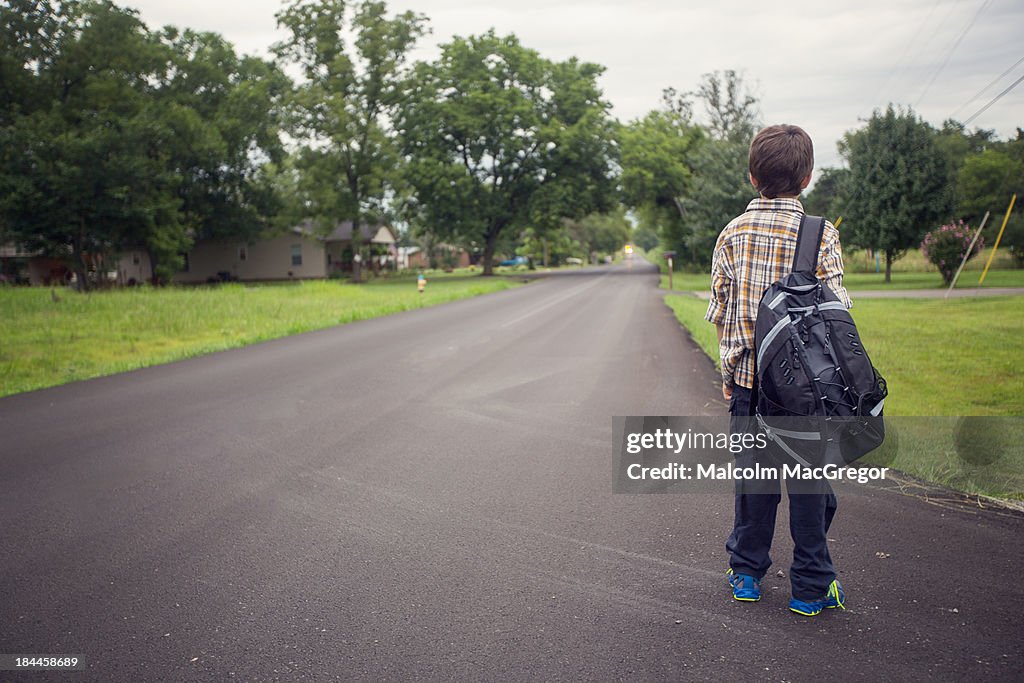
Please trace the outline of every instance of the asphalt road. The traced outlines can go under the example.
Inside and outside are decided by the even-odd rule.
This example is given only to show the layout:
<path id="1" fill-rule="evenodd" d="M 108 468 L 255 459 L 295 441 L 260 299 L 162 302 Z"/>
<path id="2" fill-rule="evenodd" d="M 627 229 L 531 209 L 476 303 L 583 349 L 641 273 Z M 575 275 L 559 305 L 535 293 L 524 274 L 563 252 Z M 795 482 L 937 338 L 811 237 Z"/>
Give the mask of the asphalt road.
<path id="1" fill-rule="evenodd" d="M 718 495 L 615 495 L 611 493 L 611 415 L 723 414 L 714 371 L 664 307 L 649 265 L 551 277 L 522 288 L 128 373 L 0 399 L 0 521 L 0 653 L 77 653 L 89 663 L 84 673 L 0 674 L 0 680 L 181 681 L 757 679 L 761 680 L 1022 679 L 1024 518 L 1014 514 L 933 504 L 889 490 L 844 485 L 833 530 L 833 555 L 848 593 L 848 609 L 805 619 L 787 612 L 788 580 L 769 575 L 761 604 L 734 603 L 725 586 L 723 541 L 731 525 L 731 498 Z M 780 514 L 775 568 L 788 569 L 788 522 Z"/>

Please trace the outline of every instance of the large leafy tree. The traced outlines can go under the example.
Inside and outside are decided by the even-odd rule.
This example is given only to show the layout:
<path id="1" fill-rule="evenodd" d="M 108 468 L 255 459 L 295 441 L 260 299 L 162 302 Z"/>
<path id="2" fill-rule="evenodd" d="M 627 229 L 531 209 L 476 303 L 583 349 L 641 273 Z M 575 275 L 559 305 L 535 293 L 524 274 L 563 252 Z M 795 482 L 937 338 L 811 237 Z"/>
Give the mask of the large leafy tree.
<path id="1" fill-rule="evenodd" d="M 842 168 L 824 168 L 816 179 L 812 190 L 804 197 L 803 202 L 805 210 L 809 214 L 822 216 L 834 221 L 839 217 L 836 200 L 843 186 L 848 180 L 849 170 Z"/>
<path id="2" fill-rule="evenodd" d="M 682 221 L 666 224 L 663 233 L 668 244 L 674 245 L 680 255 L 680 261 L 706 270 L 710 265 L 716 239 L 725 225 L 744 210 L 754 193 L 747 176 L 749 142 L 712 138 L 699 148 L 694 158 L 695 180 L 690 194 L 683 200 L 684 214 Z"/>
<path id="3" fill-rule="evenodd" d="M 16 105 L 6 101 L 0 144 L 0 194 L 5 198 L 0 206 L 9 234 L 28 247 L 67 257 L 81 287 L 90 286 L 89 270 L 101 267 L 102 258 L 140 232 L 178 224 L 175 174 L 166 162 L 167 128 L 161 124 L 162 110 L 153 96 L 154 78 L 167 56 L 132 11 L 121 9 L 109 2 L 63 2 L 44 7 L 32 2 L 4 8 L 4 27 L 19 23 L 32 28 L 19 31 L 30 44 L 8 56 L 3 70 L 18 74 L 17 88 L 26 94 Z M 48 14 L 40 18 L 40 7 Z"/>
<path id="4" fill-rule="evenodd" d="M 621 250 L 631 237 L 631 226 L 625 214 L 625 210 L 620 206 L 609 212 L 591 214 L 579 220 L 567 220 L 566 225 L 571 236 L 587 249 L 587 254 L 592 257 L 601 254 L 609 255 Z"/>
<path id="5" fill-rule="evenodd" d="M 52 43 L 56 38 L 61 25 L 57 18 L 53 3 L 46 0 L 10 0 L 0 6 L 0 124 L 9 125 L 17 114 L 37 109 L 45 97 L 45 92 L 37 80 L 38 70 L 45 67 L 52 59 Z"/>
<path id="6" fill-rule="evenodd" d="M 236 56 L 232 47 L 217 35 L 165 28 L 160 34 L 148 31 L 133 11 L 121 9 L 110 2 L 19 2 L 0 8 L 0 34 L 4 43 L 0 113 L 0 213 L 7 235 L 27 246 L 68 260 L 82 287 L 90 286 L 89 271 L 103 269 L 102 258 L 127 246 L 147 249 L 156 275 L 166 280 L 180 266 L 180 255 L 196 237 L 253 236 L 276 210 L 276 198 L 263 176 L 264 163 L 281 155 L 275 108 L 289 81 L 275 68 L 260 59 Z"/>
<path id="7" fill-rule="evenodd" d="M 989 211 L 1000 219 L 1013 194 L 1017 194 L 1020 201 L 1024 194 L 1024 160 L 1016 159 L 1003 147 L 997 146 L 966 158 L 958 174 L 959 195 L 961 199 L 958 209 L 961 218 L 971 222 L 979 222 L 985 212 Z"/>
<path id="8" fill-rule="evenodd" d="M 1024 262 L 1024 210 L 1024 156 L 1019 152 L 1024 146 L 1024 139 L 1019 131 L 1017 140 L 993 144 L 982 152 L 966 157 L 958 175 L 958 213 L 960 217 L 976 225 L 980 222 L 985 212 L 990 210 L 991 214 L 986 231 L 986 242 L 994 244 L 1012 196 L 1016 193 L 1017 199 L 1000 242 L 1000 248 L 1008 248 L 1020 264 Z"/>
<path id="9" fill-rule="evenodd" d="M 748 144 L 757 126 L 757 103 L 735 71 L 705 73 L 694 92 L 681 95 L 670 89 L 665 91 L 661 108 L 625 127 L 621 133 L 623 165 L 622 180 L 625 201 L 639 212 L 645 224 L 657 227 L 663 245 L 677 252 L 676 264 L 708 267 L 717 234 L 727 222 L 743 210 L 751 195 L 751 189 L 746 177 Z M 702 104 L 706 122 L 702 125 L 693 122 L 693 97 Z"/>
<path id="10" fill-rule="evenodd" d="M 163 106 L 165 124 L 175 133 L 166 150 L 179 177 L 178 193 L 183 218 L 195 238 L 233 238 L 250 241 L 267 229 L 281 208 L 281 202 L 266 171 L 268 164 L 280 164 L 283 156 L 281 137 L 281 104 L 290 89 L 290 80 L 274 65 L 256 57 L 236 55 L 233 46 L 217 34 L 167 28 L 159 36 L 169 53 L 166 69 L 160 75 L 158 97 Z"/>
<path id="11" fill-rule="evenodd" d="M 501 236 L 531 227 L 539 231 L 558 227 L 562 218 L 577 217 L 609 208 L 615 200 L 613 173 L 615 155 L 613 127 L 596 81 L 603 68 L 573 59 L 557 64 L 522 46 L 514 36 L 499 37 L 492 31 L 480 36 L 455 39 L 442 47 L 442 54 L 435 63 L 420 63 L 408 83 L 408 101 L 399 113 L 398 123 L 408 164 L 408 180 L 416 194 L 410 210 L 432 232 L 449 241 L 481 248 L 484 275 L 492 274 L 492 261 Z"/>
<path id="12" fill-rule="evenodd" d="M 342 0 L 295 0 L 276 16 L 279 24 L 291 35 L 273 48 L 279 57 L 299 66 L 304 77 L 291 101 L 294 134 L 302 145 L 295 162 L 305 212 L 324 229 L 331 229 L 338 220 L 349 219 L 354 223 L 353 236 L 358 251 L 361 222 L 382 216 L 385 202 L 399 179 L 399 159 L 390 125 L 403 94 L 399 88 L 412 47 L 426 29 L 426 18 L 409 11 L 388 18 L 385 3 L 370 1 L 353 3 Z M 359 279 L 358 265 L 353 278 Z"/>
<path id="13" fill-rule="evenodd" d="M 704 269 L 709 268 L 715 243 L 723 227 L 744 210 L 754 192 L 748 180 L 748 157 L 750 141 L 760 126 L 758 101 L 740 74 L 732 70 L 704 74 L 693 95 L 703 106 L 709 136 L 692 159 L 696 181 L 683 203 L 685 214 L 681 223 L 668 226 L 667 236 L 677 247 L 685 261 Z"/>
<path id="14" fill-rule="evenodd" d="M 849 166 L 849 176 L 839 203 L 844 217 L 843 230 L 854 245 L 885 252 L 885 282 L 891 282 L 891 264 L 909 249 L 918 245 L 926 232 L 951 216 L 954 199 L 950 166 L 946 156 L 936 143 L 936 131 L 909 110 L 900 110 L 891 105 L 883 112 L 875 112 L 864 128 L 846 134 L 838 145 Z"/>
<path id="15" fill-rule="evenodd" d="M 663 95 L 663 109 L 655 110 L 621 128 L 619 134 L 621 149 L 621 182 L 624 201 L 634 207 L 649 205 L 683 217 L 685 213 L 682 204 L 683 198 L 691 192 L 694 180 L 694 154 L 705 137 L 704 130 L 692 123 L 688 103 L 683 100 L 683 106 L 672 106 L 679 102 L 673 90 L 666 90 Z"/>

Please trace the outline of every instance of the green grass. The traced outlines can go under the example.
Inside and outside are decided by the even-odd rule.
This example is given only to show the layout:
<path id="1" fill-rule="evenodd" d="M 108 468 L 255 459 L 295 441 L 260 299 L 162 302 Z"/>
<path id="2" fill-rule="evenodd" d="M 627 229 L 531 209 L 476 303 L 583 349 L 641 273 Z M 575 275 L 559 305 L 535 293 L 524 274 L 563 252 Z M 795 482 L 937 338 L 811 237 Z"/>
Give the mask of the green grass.
<path id="1" fill-rule="evenodd" d="M 892 282 L 886 285 L 883 273 L 848 273 L 844 277 L 844 284 L 854 295 L 856 291 L 879 290 L 940 289 L 945 288 L 941 276 L 936 272 L 893 272 Z M 1024 269 L 1010 269 L 1008 270 L 990 270 L 985 279 L 984 288 L 997 287 L 1024 287 Z M 673 276 L 672 288 L 676 291 L 708 291 L 710 287 L 710 275 L 703 273 L 685 273 L 675 272 Z M 965 270 L 958 281 L 957 288 L 977 288 L 980 271 L 969 271 Z M 660 286 L 664 289 L 669 289 L 667 274 L 662 274 Z"/>
<path id="2" fill-rule="evenodd" d="M 886 377 L 892 398 L 886 405 L 890 415 L 1024 415 L 1024 296 L 955 299 L 924 299 L 860 300 L 851 311 L 873 361 Z"/>
<path id="3" fill-rule="evenodd" d="M 858 464 L 888 466 L 905 473 L 967 493 L 1024 501 L 1024 420 L 1019 417 L 980 417 L 976 418 L 928 417 L 886 417 L 887 441 L 878 451 L 868 455 Z"/>
<path id="4" fill-rule="evenodd" d="M 499 278 L 461 277 L 429 277 L 426 291 L 422 296 L 416 292 L 415 276 L 381 279 L 359 286 L 333 281 L 310 281 L 297 283 L 124 289 L 82 294 L 60 289 L 60 303 L 51 302 L 50 289 L 0 287 L 0 396 L 167 362 L 298 333 L 516 287 L 515 283 Z"/>
<path id="5" fill-rule="evenodd" d="M 891 284 L 884 283 L 884 273 L 849 273 L 844 276 L 844 285 L 852 292 L 859 290 L 897 290 L 910 289 L 947 288 L 938 272 L 929 273 L 907 272 L 893 272 Z M 989 270 L 982 288 L 1003 287 L 1024 287 L 1024 270 L 1011 269 L 1009 270 Z M 965 271 L 961 275 L 957 283 L 957 289 L 966 288 L 977 288 L 980 271 Z"/>
<path id="6" fill-rule="evenodd" d="M 937 273 L 936 267 L 927 260 L 919 249 L 914 249 L 907 252 L 904 256 L 893 263 L 893 273 L 926 273 L 924 272 Z M 843 248 L 845 272 L 875 273 L 876 268 L 876 260 L 863 250 Z M 1000 270 L 1019 268 L 1019 265 L 1007 248 L 1003 245 L 992 260 L 990 268 Z M 971 272 L 980 273 L 991 255 L 991 247 L 986 247 L 967 262 L 964 267 L 964 274 Z M 877 261 L 877 267 L 884 270 L 884 255 Z"/>
<path id="7" fill-rule="evenodd" d="M 852 312 L 871 359 L 888 382 L 887 416 L 1019 416 L 1024 415 L 1024 297 L 981 297 L 958 299 L 878 299 L 857 301 Z M 940 430 L 927 425 L 928 418 L 908 418 L 895 424 L 906 426 L 895 466 L 902 471 L 968 492 L 1024 499 L 1024 451 L 1019 440 L 1006 449 L 1005 457 L 993 465 L 981 466 L 961 460 L 952 445 L 952 423 L 949 417 L 944 418 L 948 424 Z M 664 299 L 697 343 L 718 364 L 718 350 L 714 327 L 702 319 L 708 304 L 693 296 L 669 295 Z M 1007 421 L 1012 429 L 1020 429 L 1021 420 Z"/>
<path id="8" fill-rule="evenodd" d="M 926 260 L 920 250 L 911 250 L 893 264 L 892 283 L 884 283 L 884 273 L 875 273 L 875 259 L 869 258 L 865 250 L 844 250 L 845 284 L 851 291 L 862 290 L 890 290 L 941 288 L 946 287 L 936 267 Z M 706 291 L 710 289 L 710 272 L 674 272 L 672 287 L 668 285 L 667 267 L 659 248 L 646 253 L 647 260 L 658 265 L 662 273 L 660 288 L 681 291 Z M 993 260 L 983 287 L 1024 287 L 1024 272 L 1006 248 L 1001 248 Z M 967 263 L 957 283 L 957 288 L 975 288 L 991 252 L 991 248 L 986 248 Z"/>
<path id="9" fill-rule="evenodd" d="M 679 321 L 698 345 L 715 363 L 716 367 L 720 369 L 719 350 L 715 326 L 705 320 L 704 316 L 708 307 L 707 302 L 692 296 L 680 295 L 666 295 L 663 300 L 671 308 Z"/>

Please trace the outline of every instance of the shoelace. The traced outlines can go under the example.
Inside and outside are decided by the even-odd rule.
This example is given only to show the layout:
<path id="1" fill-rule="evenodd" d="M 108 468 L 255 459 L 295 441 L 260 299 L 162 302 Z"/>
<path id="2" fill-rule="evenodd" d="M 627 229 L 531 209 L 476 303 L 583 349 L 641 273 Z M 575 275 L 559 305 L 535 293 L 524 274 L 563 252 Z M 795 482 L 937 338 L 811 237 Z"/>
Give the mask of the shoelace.
<path id="1" fill-rule="evenodd" d="M 833 581 L 829 588 L 827 596 L 833 598 L 837 604 L 837 606 L 845 611 L 844 601 L 840 595 L 837 581 Z"/>

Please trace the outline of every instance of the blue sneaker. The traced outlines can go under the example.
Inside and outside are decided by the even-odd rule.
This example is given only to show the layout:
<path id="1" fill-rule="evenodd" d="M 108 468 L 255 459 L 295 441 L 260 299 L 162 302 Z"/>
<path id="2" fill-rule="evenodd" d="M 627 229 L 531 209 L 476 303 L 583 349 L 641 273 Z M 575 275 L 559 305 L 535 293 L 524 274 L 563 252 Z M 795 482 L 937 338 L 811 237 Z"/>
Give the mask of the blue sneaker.
<path id="1" fill-rule="evenodd" d="M 752 576 L 744 574 L 736 574 L 731 568 L 726 571 L 728 583 L 732 589 L 733 598 L 738 601 L 742 601 L 755 602 L 761 600 L 761 595 L 760 580 Z"/>
<path id="2" fill-rule="evenodd" d="M 794 612 L 806 616 L 814 616 L 820 613 L 824 609 L 840 608 L 845 610 L 845 594 L 839 582 L 835 580 L 830 585 L 826 595 L 819 599 L 812 601 L 805 601 L 794 598 L 789 602 L 789 609 Z"/>

